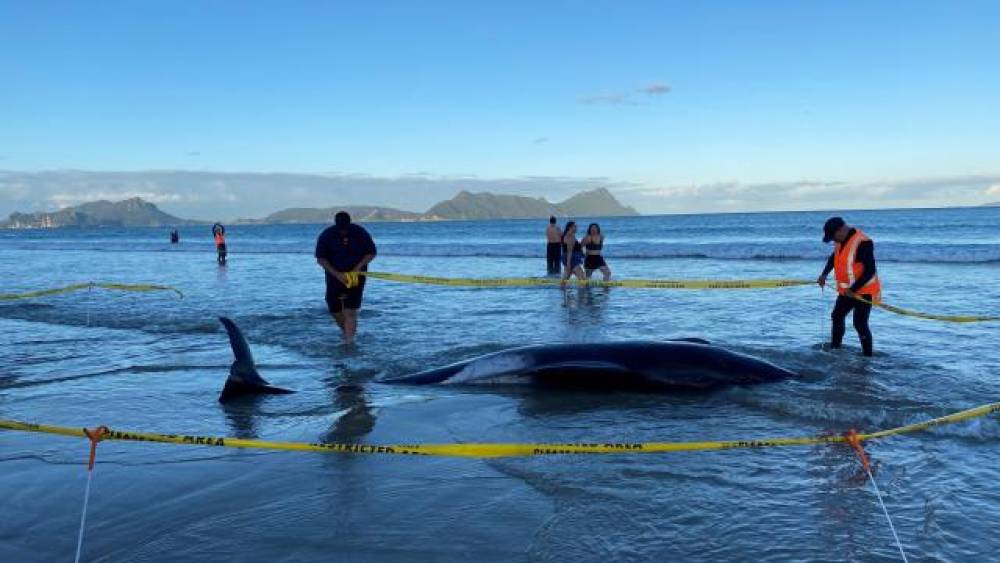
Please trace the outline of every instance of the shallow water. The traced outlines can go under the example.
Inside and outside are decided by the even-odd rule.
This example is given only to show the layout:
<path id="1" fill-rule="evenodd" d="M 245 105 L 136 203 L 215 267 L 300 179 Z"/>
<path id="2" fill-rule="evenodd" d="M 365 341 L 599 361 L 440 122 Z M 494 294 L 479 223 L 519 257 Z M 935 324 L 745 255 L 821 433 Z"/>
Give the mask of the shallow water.
<path id="1" fill-rule="evenodd" d="M 161 432 L 287 440 L 392 443 L 484 441 L 568 442 L 742 439 L 878 429 L 909 423 L 999 399 L 998 324 L 956 325 L 872 312 L 877 357 L 862 359 L 850 328 L 845 349 L 832 354 L 821 349 L 833 296 L 814 287 L 746 291 L 463 289 L 370 282 L 356 350 L 343 348 L 323 305 L 323 278 L 310 255 L 319 226 L 234 226 L 229 231 L 230 265 L 216 268 L 208 228 L 182 229 L 179 248 L 168 245 L 166 229 L 0 232 L 0 292 L 24 291 L 90 280 L 174 285 L 186 296 L 98 291 L 0 304 L 0 418 Z M 851 451 L 831 446 L 633 456 L 578 456 L 493 460 L 325 455 L 106 442 L 99 446 L 84 553 L 88 560 L 540 560 L 803 560 L 878 561 L 899 558 L 886 523 Z M 398 387 L 376 381 L 518 345 L 698 336 L 800 372 L 801 380 L 681 396 L 568 392 L 526 388 Z M 1000 520 L 1000 424 L 993 417 L 868 444 L 881 490 L 911 561 L 987 561 L 1000 547 L 994 533 Z M 607 259 L 617 276 L 652 278 L 815 278 L 829 249 L 817 240 L 825 213 L 795 213 L 604 219 Z M 1000 315 L 1000 209 L 851 212 L 846 217 L 874 237 L 886 302 L 934 313 Z M 85 481 L 85 441 L 0 431 L 0 493 L 6 500 L 0 520 L 0 559 L 14 562 L 72 557 Z M 377 270 L 464 277 L 539 276 L 545 250 L 536 240 L 545 224 L 506 220 L 496 223 L 369 224 L 380 247 Z M 243 328 L 266 379 L 299 392 L 223 408 L 215 401 L 232 358 L 218 315 L 229 315 Z"/>

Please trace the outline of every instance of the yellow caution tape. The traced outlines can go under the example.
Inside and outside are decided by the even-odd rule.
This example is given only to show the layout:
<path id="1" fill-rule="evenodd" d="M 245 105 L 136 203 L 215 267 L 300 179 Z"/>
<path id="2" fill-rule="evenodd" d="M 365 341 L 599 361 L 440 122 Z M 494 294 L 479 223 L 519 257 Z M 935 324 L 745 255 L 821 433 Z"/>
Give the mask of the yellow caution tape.
<path id="1" fill-rule="evenodd" d="M 718 280 L 670 280 L 627 279 L 606 281 L 600 280 L 574 280 L 578 286 L 665 289 L 758 289 L 787 287 L 807 285 L 815 282 L 806 280 L 784 279 Z M 561 286 L 561 279 L 548 277 L 544 278 L 454 278 L 425 276 L 380 272 L 359 272 L 367 277 L 397 282 L 459 287 L 520 287 Z"/>
<path id="2" fill-rule="evenodd" d="M 874 439 L 926 430 L 933 427 L 965 421 L 986 416 L 990 414 L 1000 412 L 1000 403 L 991 403 L 922 422 L 906 425 L 899 427 L 861 435 L 861 439 Z"/>
<path id="3" fill-rule="evenodd" d="M 63 294 L 84 290 L 90 290 L 96 288 L 111 290 L 138 292 L 169 291 L 173 291 L 182 299 L 184 294 L 178 289 L 168 286 L 145 284 L 130 284 L 90 282 L 75 284 L 59 288 L 48 289 L 14 294 L 0 294 L 0 301 L 4 301 L 30 299 L 47 296 Z"/>
<path id="4" fill-rule="evenodd" d="M 875 303 L 874 306 L 900 315 L 909 316 L 926 319 L 957 323 L 970 323 L 983 322 L 1000 321 L 1000 316 L 975 316 L 953 315 L 936 315 L 902 308 L 883 303 Z"/>
<path id="5" fill-rule="evenodd" d="M 360 281 L 360 274 L 357 272 L 347 272 L 343 274 L 345 281 L 345 286 L 348 288 L 352 288 L 359 285 Z"/>
<path id="6" fill-rule="evenodd" d="M 1000 316 L 974 316 L 952 315 L 939 315 L 926 313 L 902 308 L 880 302 L 873 304 L 874 306 L 887 311 L 901 315 L 933 320 L 957 323 L 970 323 L 981 322 L 1000 321 Z"/>
<path id="7" fill-rule="evenodd" d="M 766 289 L 810 285 L 815 282 L 807 280 L 789 279 L 711 280 L 672 280 L 627 279 L 610 281 L 596 280 L 574 280 L 575 285 L 591 287 L 614 287 L 660 289 Z M 388 281 L 457 287 L 477 287 L 486 288 L 560 286 L 563 280 L 556 278 L 453 278 L 425 276 L 380 272 L 348 272 L 348 288 L 357 284 L 357 274 Z M 901 308 L 884 303 L 874 303 L 873 305 L 887 311 L 902 315 L 941 321 L 961 323 L 1000 321 L 999 316 L 975 316 L 935 315 Z M 868 303 L 859 297 L 852 296 L 856 299 Z"/>
<path id="8" fill-rule="evenodd" d="M 1000 316 L 973 316 L 951 315 L 939 315 L 920 312 L 890 305 L 883 302 L 871 302 L 863 298 L 856 294 L 848 292 L 848 295 L 856 300 L 899 315 L 915 317 L 924 319 L 958 323 L 968 323 L 983 322 L 1000 321 Z"/>
<path id="9" fill-rule="evenodd" d="M 174 444 L 309 452 L 404 455 L 422 455 L 481 458 L 575 454 L 628 454 L 715 450 L 843 443 L 848 440 L 843 435 L 791 438 L 776 438 L 729 441 L 668 442 L 606 443 L 464 443 L 442 444 L 382 445 L 335 443 L 302 443 L 188 435 L 172 435 L 114 430 L 110 428 L 103 438 L 109 440 L 167 443 Z M 1000 412 L 1000 403 L 993 403 L 927 421 L 867 434 L 857 434 L 859 441 L 914 432 L 941 425 L 959 422 Z M 83 429 L 0 420 L 0 429 L 87 438 Z"/>

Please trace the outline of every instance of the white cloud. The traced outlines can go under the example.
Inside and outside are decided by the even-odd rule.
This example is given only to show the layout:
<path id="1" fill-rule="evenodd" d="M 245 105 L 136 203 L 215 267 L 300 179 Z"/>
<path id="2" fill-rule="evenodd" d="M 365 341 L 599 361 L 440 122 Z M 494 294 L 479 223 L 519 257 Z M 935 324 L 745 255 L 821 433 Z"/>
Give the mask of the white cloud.
<path id="1" fill-rule="evenodd" d="M 423 171 L 398 177 L 380 177 L 344 174 L 318 175 L 275 173 L 229 173 L 173 171 L 127 172 L 97 172 L 69 171 L 23 172 L 0 171 L 0 218 L 14 211 L 45 211 L 100 199 L 119 200 L 137 196 L 160 205 L 167 212 L 184 218 L 220 220 L 261 217 L 281 209 L 293 207 L 330 207 L 340 205 L 380 205 L 421 212 L 463 190 L 542 197 L 555 202 L 584 190 L 607 187 L 623 202 L 645 213 L 680 213 L 975 205 L 996 201 L 1000 195 L 1000 175 L 961 176 L 869 181 L 809 180 L 769 182 L 722 182 L 648 186 L 605 178 L 555 177 L 481 178 L 473 176 L 443 176 Z"/>
<path id="2" fill-rule="evenodd" d="M 0 176 L 0 200 L 9 200 L 11 201 L 26 200 L 31 196 L 31 189 L 27 182 L 15 181 L 6 181 Z"/>
<path id="3" fill-rule="evenodd" d="M 619 92 L 596 95 L 591 95 L 580 98 L 581 103 L 589 105 L 603 104 L 612 105 L 643 105 L 647 102 L 635 98 L 639 96 L 649 97 L 665 95 L 672 91 L 672 87 L 668 84 L 661 82 L 654 82 L 630 92 L 625 93 Z"/>
<path id="4" fill-rule="evenodd" d="M 661 82 L 656 82 L 639 89 L 638 92 L 648 95 L 654 96 L 657 95 L 663 95 L 671 92 L 673 88 L 669 85 Z"/>
<path id="5" fill-rule="evenodd" d="M 620 191 L 623 201 L 646 213 L 671 212 L 754 211 L 901 207 L 978 205 L 985 202 L 983 197 L 1000 195 L 1000 176 L 954 176 L 880 181 L 800 181 L 753 183 L 725 182 L 658 187 L 637 187 Z"/>
<path id="6" fill-rule="evenodd" d="M 607 94 L 586 96 L 580 99 L 581 103 L 589 105 L 603 104 L 614 105 L 620 105 L 633 104 L 629 95 L 615 93 L 617 94 Z"/>

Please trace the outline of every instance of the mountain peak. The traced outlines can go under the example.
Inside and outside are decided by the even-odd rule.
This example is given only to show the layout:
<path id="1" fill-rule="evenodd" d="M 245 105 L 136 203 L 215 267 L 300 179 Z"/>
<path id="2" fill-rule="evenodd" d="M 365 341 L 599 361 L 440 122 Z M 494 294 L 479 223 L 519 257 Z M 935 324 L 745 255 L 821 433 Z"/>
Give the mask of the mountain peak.
<path id="1" fill-rule="evenodd" d="M 635 209 L 620 204 L 607 188 L 601 188 L 579 193 L 562 202 L 559 206 L 566 211 L 566 215 L 583 216 L 634 216 L 639 214 Z"/>
<path id="2" fill-rule="evenodd" d="M 368 206 L 351 206 L 331 208 L 296 208 L 279 211 L 261 220 L 247 220 L 252 223 L 330 223 L 338 210 L 347 210 L 356 221 L 486 220 L 494 219 L 545 218 L 550 216 L 587 217 L 631 216 L 639 215 L 634 209 L 621 205 L 606 188 L 598 188 L 576 194 L 560 203 L 551 203 L 543 198 L 488 193 L 474 193 L 464 189 L 448 200 L 440 202 L 425 213 L 417 213 L 382 207 Z M 186 221 L 160 211 L 156 205 L 139 197 L 133 197 L 115 202 L 104 200 L 85 203 L 54 212 L 24 213 L 13 213 L 8 220 L 0 223 L 0 228 L 119 227 L 152 227 L 197 224 L 197 221 Z"/>
<path id="3" fill-rule="evenodd" d="M 38 228 L 79 227 L 134 227 L 171 226 L 190 223 L 161 211 L 152 203 L 146 201 L 139 197 L 134 197 L 115 202 L 104 200 L 84 203 L 77 206 L 65 208 L 55 212 L 21 213 L 12 213 L 8 220 L 0 223 L 0 227 L 20 229 Z"/>
<path id="4" fill-rule="evenodd" d="M 431 208 L 426 214 L 429 218 L 465 220 L 515 218 L 544 218 L 550 216 L 624 216 L 639 215 L 634 209 L 621 205 L 605 187 L 579 193 L 558 204 L 551 203 L 542 198 L 486 193 L 473 193 L 463 190 L 451 199 L 440 203 Z"/>

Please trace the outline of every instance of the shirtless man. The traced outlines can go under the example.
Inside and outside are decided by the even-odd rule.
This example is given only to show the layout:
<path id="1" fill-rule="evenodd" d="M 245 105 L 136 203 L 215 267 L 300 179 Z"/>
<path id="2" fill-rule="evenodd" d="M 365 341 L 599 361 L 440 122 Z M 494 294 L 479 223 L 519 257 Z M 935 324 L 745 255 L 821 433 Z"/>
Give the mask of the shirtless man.
<path id="1" fill-rule="evenodd" d="M 561 273 L 561 255 L 562 233 L 558 226 L 556 217 L 552 216 L 549 220 L 549 224 L 546 230 L 547 248 L 546 246 L 547 266 L 548 274 L 557 274 Z"/>

